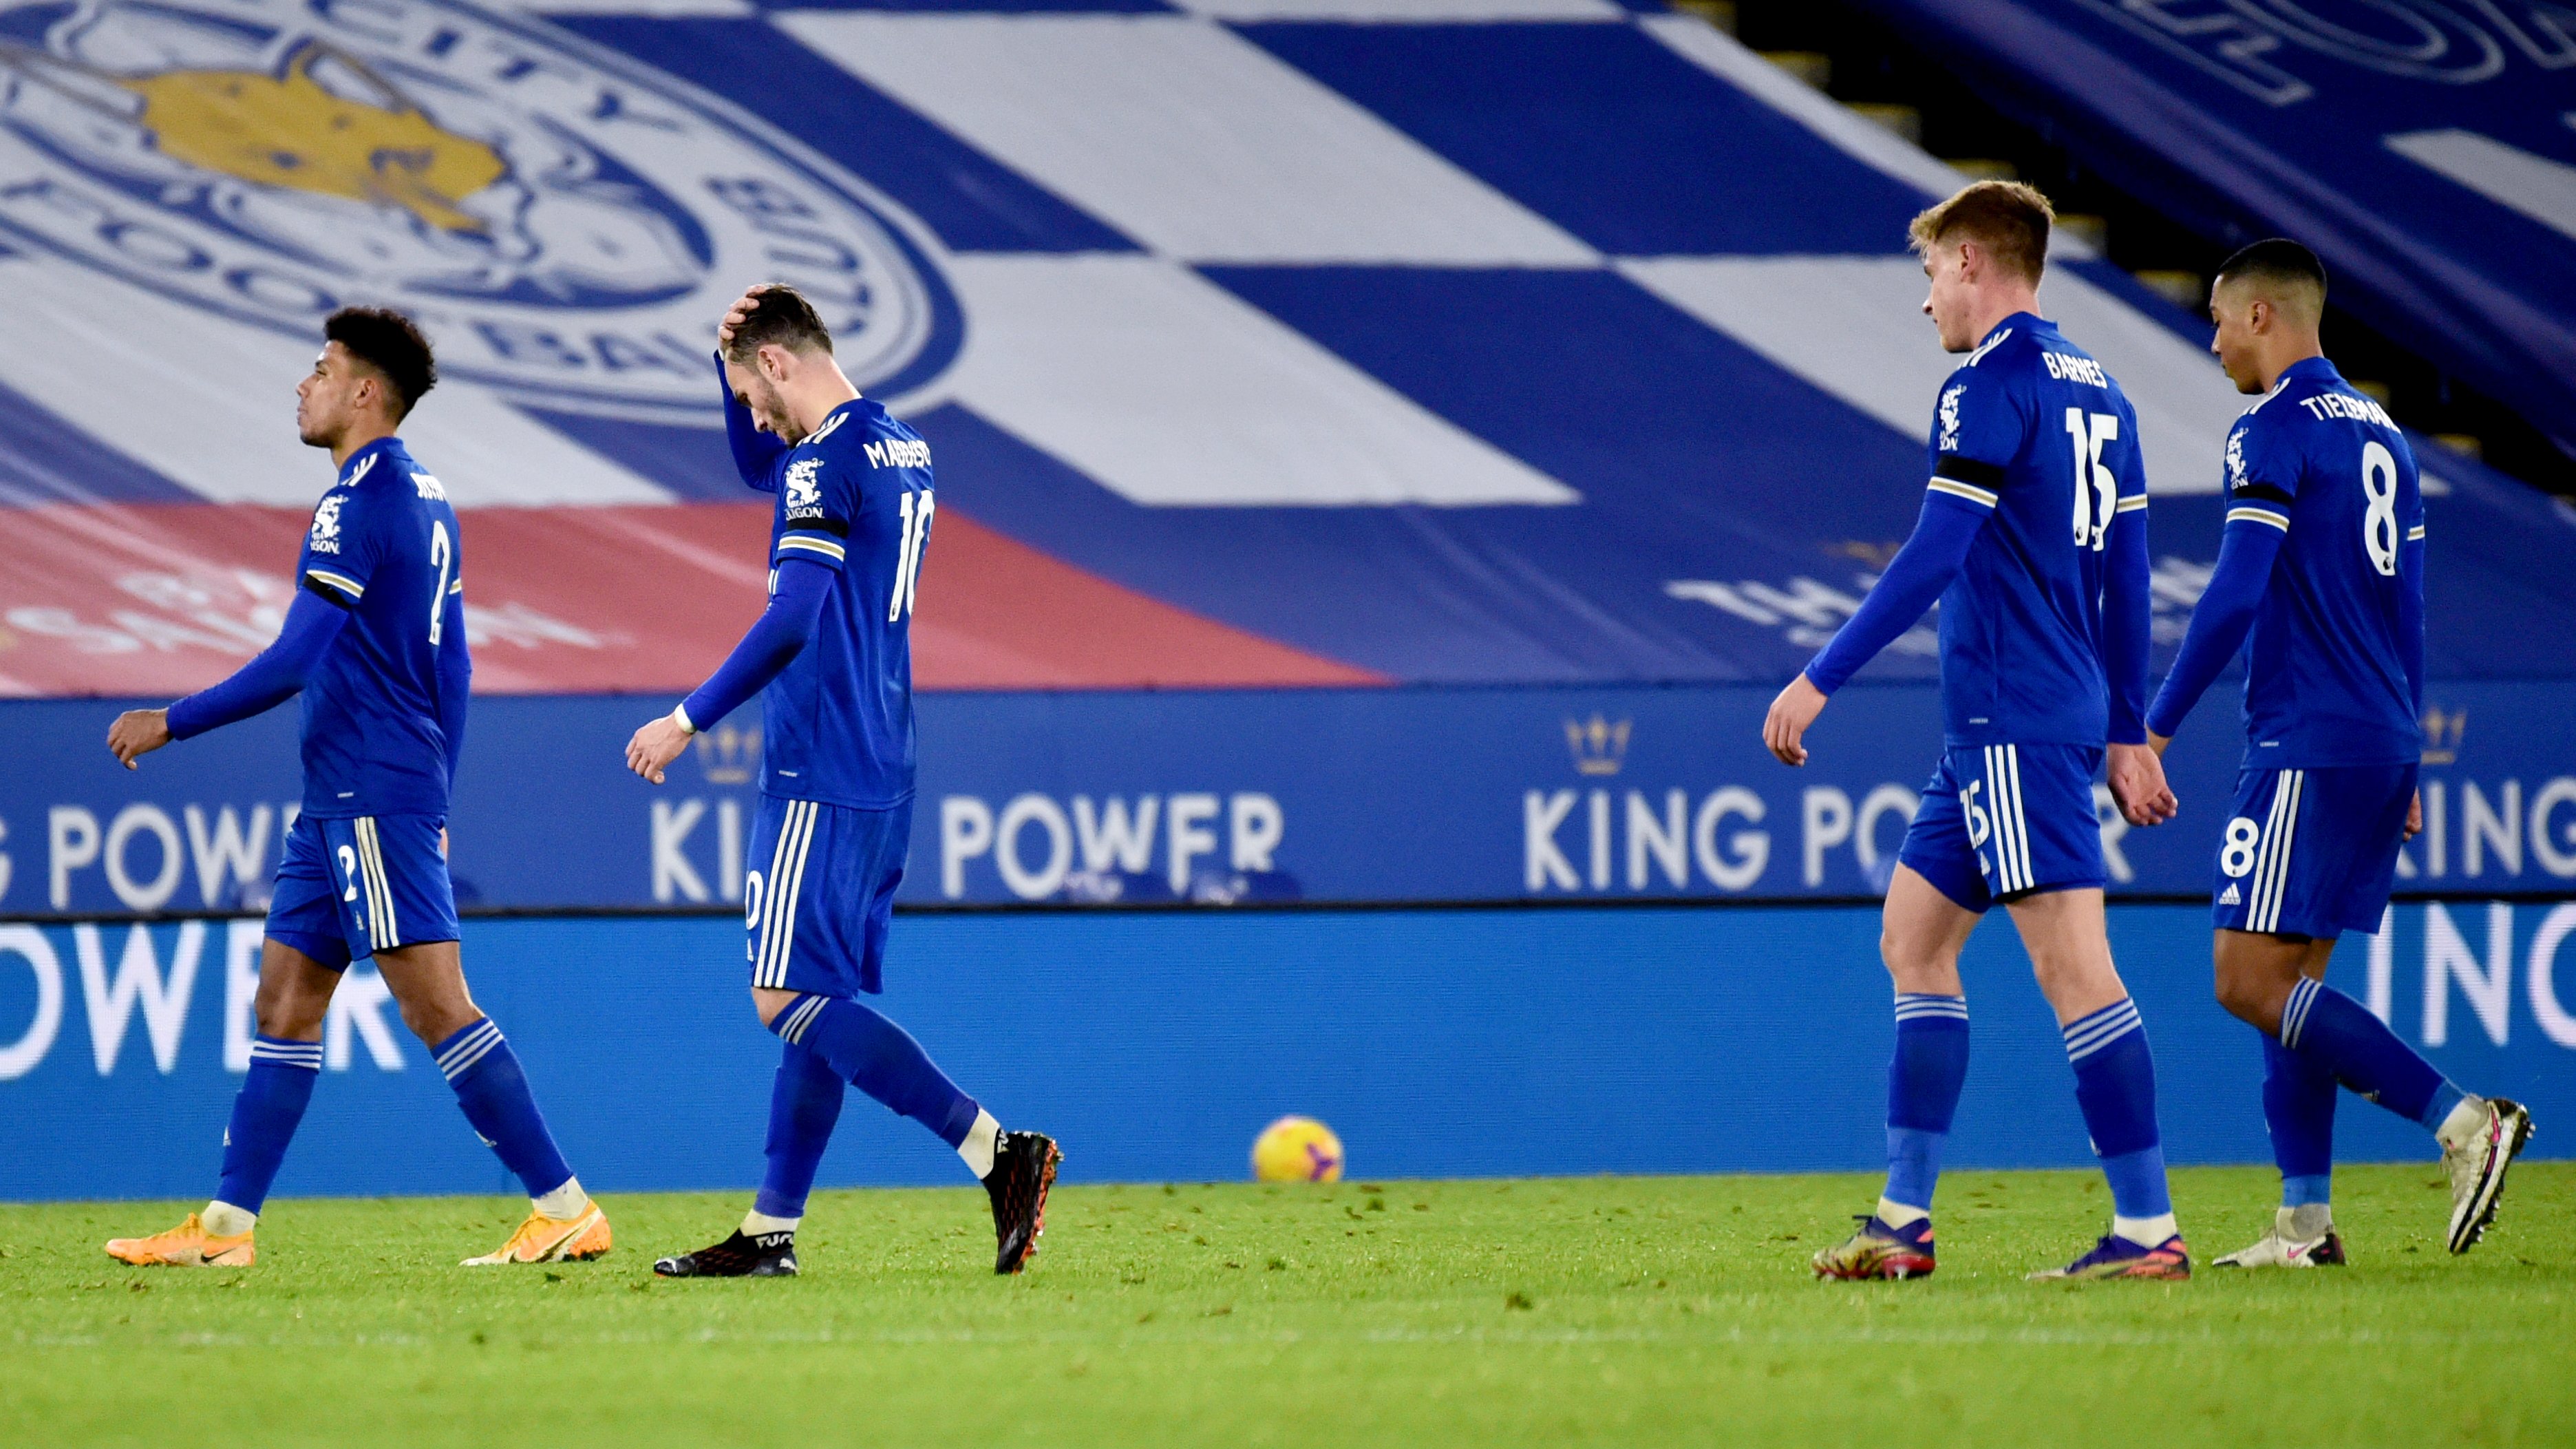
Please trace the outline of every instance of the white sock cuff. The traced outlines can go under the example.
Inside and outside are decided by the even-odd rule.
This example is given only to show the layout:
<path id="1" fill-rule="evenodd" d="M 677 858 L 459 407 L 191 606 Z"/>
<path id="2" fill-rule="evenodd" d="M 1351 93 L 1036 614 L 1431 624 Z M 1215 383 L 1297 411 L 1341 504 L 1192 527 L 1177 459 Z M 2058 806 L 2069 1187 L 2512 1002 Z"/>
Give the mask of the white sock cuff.
<path id="1" fill-rule="evenodd" d="M 1883 1195 L 1877 1206 L 1876 1214 L 1888 1227 L 1901 1229 L 1913 1223 L 1927 1218 L 1931 1215 L 1928 1208 L 1896 1203 Z"/>
<path id="2" fill-rule="evenodd" d="M 2436 1130 L 2437 1141 L 2448 1144 L 2472 1140 L 2485 1123 L 2487 1108 L 2486 1100 L 2474 1095 L 2465 1095 L 2453 1107 Z"/>
<path id="3" fill-rule="evenodd" d="M 801 1222 L 801 1215 L 796 1217 L 776 1217 L 762 1214 L 755 1210 L 746 1214 L 740 1230 L 747 1236 L 756 1237 L 772 1234 L 795 1232 Z"/>
<path id="4" fill-rule="evenodd" d="M 233 1237 L 252 1231 L 257 1219 L 257 1213 L 215 1199 L 209 1203 L 200 1216 L 200 1221 L 206 1232 L 215 1237 Z"/>
<path id="5" fill-rule="evenodd" d="M 2158 1247 L 2178 1233 L 2178 1223 L 2175 1215 L 2169 1212 L 2152 1218 L 2132 1218 L 2115 1216 L 2113 1223 L 2114 1234 L 2131 1242 L 2149 1248 Z"/>
<path id="6" fill-rule="evenodd" d="M 567 1178 L 563 1184 L 543 1195 L 531 1199 L 534 1210 L 550 1218 L 561 1220 L 569 1220 L 579 1215 L 588 1205 L 589 1199 L 576 1177 Z"/>
<path id="7" fill-rule="evenodd" d="M 999 1135 L 1001 1131 L 1000 1124 L 989 1112 L 979 1108 L 978 1116 L 957 1151 L 979 1180 L 988 1176 L 993 1169 Z"/>

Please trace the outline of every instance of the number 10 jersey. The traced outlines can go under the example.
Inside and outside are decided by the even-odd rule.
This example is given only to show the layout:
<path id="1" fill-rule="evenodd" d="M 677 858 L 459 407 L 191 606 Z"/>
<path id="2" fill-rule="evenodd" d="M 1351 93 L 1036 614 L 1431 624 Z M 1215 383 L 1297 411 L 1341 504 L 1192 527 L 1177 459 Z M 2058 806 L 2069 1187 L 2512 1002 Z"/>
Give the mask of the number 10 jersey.
<path id="1" fill-rule="evenodd" d="M 790 559 L 820 565 L 839 573 L 811 639 L 766 688 L 763 697 L 763 791 L 770 796 L 867 809 L 887 809 L 912 799 L 916 760 L 908 628 L 935 509 L 929 444 L 873 400 L 858 398 L 838 407 L 779 461 L 771 551 L 772 573 Z"/>

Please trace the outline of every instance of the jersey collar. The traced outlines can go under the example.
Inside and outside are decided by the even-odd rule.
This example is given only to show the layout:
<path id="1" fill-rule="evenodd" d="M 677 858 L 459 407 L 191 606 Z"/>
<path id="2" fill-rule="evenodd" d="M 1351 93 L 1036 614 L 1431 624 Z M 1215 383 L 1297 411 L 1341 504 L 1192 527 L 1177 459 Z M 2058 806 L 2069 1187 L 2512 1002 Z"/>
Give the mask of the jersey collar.
<path id="1" fill-rule="evenodd" d="M 1988 340 L 2001 333 L 2016 330 L 2028 332 L 2054 331 L 2053 324 L 2043 318 L 2029 312 L 2016 312 L 1999 322 L 1993 332 L 1988 335 Z"/>
<path id="2" fill-rule="evenodd" d="M 398 436 L 389 435 L 365 445 L 351 455 L 342 466 L 335 480 L 334 487 L 352 486 L 379 467 L 390 467 L 398 465 L 402 445 Z"/>
<path id="3" fill-rule="evenodd" d="M 2284 369 L 2276 381 L 2276 391 L 2281 384 L 2294 381 L 2311 382 L 2327 385 L 2341 385 L 2344 381 L 2339 372 L 2329 359 L 2321 355 L 2301 360 Z"/>
<path id="4" fill-rule="evenodd" d="M 845 420 L 845 415 L 853 414 L 868 406 L 870 402 L 863 394 L 833 408 L 818 423 L 814 430 L 798 441 L 796 448 L 802 448 L 815 442 L 837 429 Z"/>

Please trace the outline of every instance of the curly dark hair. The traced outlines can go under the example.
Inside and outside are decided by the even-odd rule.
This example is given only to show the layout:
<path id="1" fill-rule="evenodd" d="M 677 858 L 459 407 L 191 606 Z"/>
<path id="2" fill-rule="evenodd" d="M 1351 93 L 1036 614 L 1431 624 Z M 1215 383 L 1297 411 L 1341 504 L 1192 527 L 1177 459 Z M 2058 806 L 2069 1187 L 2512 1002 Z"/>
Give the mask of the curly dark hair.
<path id="1" fill-rule="evenodd" d="M 391 387 L 397 404 L 396 419 L 406 416 L 422 395 L 436 385 L 437 373 L 431 345 L 408 315 L 388 308 L 346 307 L 331 314 L 323 325 L 327 341 L 340 343 L 349 353 L 378 371 Z"/>
<path id="2" fill-rule="evenodd" d="M 779 345 L 796 352 L 820 351 L 828 355 L 833 350 L 829 331 L 810 301 L 790 285 L 770 284 L 759 293 L 747 319 L 736 327 L 724 355 L 735 365 L 748 365 L 762 345 Z"/>

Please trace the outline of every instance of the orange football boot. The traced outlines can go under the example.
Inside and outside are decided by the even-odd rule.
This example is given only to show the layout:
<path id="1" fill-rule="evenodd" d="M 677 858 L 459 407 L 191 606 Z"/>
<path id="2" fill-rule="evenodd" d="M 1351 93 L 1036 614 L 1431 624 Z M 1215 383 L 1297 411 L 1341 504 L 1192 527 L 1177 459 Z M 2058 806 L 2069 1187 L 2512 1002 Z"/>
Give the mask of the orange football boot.
<path id="1" fill-rule="evenodd" d="M 198 1214 L 192 1212 L 180 1226 L 148 1237 L 110 1240 L 105 1246 L 106 1253 L 120 1261 L 135 1266 L 252 1267 L 256 1257 L 252 1232 L 224 1238 L 207 1233 Z"/>
<path id="2" fill-rule="evenodd" d="M 602 1256 L 612 1249 L 612 1233 L 607 1219 L 594 1200 L 573 1219 L 556 1219 L 532 1210 L 508 1241 L 493 1253 L 464 1260 L 463 1266 L 522 1264 L 586 1260 Z"/>

